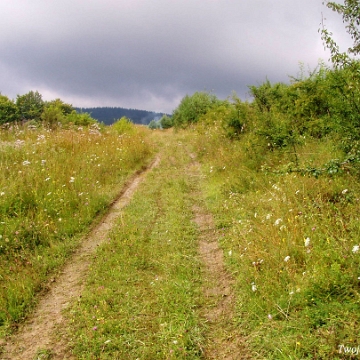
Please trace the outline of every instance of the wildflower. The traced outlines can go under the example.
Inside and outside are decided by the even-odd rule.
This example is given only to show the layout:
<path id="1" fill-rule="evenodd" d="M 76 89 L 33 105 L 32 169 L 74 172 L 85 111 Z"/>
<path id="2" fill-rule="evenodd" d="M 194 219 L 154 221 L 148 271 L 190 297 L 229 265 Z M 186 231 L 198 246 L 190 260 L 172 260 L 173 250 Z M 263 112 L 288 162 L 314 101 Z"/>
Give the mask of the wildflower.
<path id="1" fill-rule="evenodd" d="M 348 192 L 348 189 L 344 189 L 342 192 L 343 196 L 344 195 Z"/>
<path id="2" fill-rule="evenodd" d="M 98 329 L 97 326 L 94 326 L 92 330 L 95 331 Z"/>
<path id="3" fill-rule="evenodd" d="M 257 287 L 254 282 L 253 284 L 252 282 L 252 287 L 251 288 L 253 292 L 256 292 L 257 291 Z"/>
<path id="4" fill-rule="evenodd" d="M 290 260 L 290 256 L 286 256 L 284 259 L 285 262 L 288 262 Z"/>
<path id="5" fill-rule="evenodd" d="M 353 246 L 352 252 L 355 253 L 357 253 L 358 252 L 360 248 L 359 245 L 354 245 L 356 246 Z"/>
<path id="6" fill-rule="evenodd" d="M 47 181 L 48 181 L 52 178 L 48 177 L 44 180 Z"/>
<path id="7" fill-rule="evenodd" d="M 270 219 L 272 215 L 271 214 L 267 214 L 266 217 L 267 221 L 268 220 Z"/>
<path id="8" fill-rule="evenodd" d="M 41 164 L 44 165 L 46 164 L 46 160 L 41 160 Z"/>
<path id="9" fill-rule="evenodd" d="M 22 164 L 25 166 L 32 164 L 27 160 L 25 160 L 25 162 L 24 160 Z"/>
<path id="10" fill-rule="evenodd" d="M 5 192 L 0 192 L 0 196 L 4 196 L 5 194 Z"/>
<path id="11" fill-rule="evenodd" d="M 231 249 L 228 253 L 229 257 L 230 256 L 232 255 L 232 251 Z"/>
<path id="12" fill-rule="evenodd" d="M 272 320 L 273 318 L 271 314 L 267 314 L 269 315 L 267 316 L 269 320 Z"/>
<path id="13" fill-rule="evenodd" d="M 304 241 L 305 248 L 306 246 L 307 248 L 310 244 L 310 239 L 308 236 Z"/>
<path id="14" fill-rule="evenodd" d="M 283 219 L 279 218 L 274 222 L 274 226 L 278 226 L 282 221 L 282 220 Z"/>
<path id="15" fill-rule="evenodd" d="M 76 180 L 75 179 L 74 177 L 70 177 L 70 178 L 69 182 L 72 183 Z"/>

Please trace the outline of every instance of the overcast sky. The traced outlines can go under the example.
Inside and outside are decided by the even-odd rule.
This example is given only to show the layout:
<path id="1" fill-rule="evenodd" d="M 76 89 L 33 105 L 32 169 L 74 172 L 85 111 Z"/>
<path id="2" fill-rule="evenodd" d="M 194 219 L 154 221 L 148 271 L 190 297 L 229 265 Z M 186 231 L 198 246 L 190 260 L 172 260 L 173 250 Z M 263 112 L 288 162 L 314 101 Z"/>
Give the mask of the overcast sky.
<path id="1" fill-rule="evenodd" d="M 319 59 L 328 60 L 329 54 L 324 50 L 321 38 L 318 32 L 323 15 L 326 19 L 326 24 L 341 45 L 347 41 L 340 15 L 334 13 L 322 5 L 322 0 L 0 0 L 0 92 L 13 99 L 31 90 L 38 90 L 46 101 L 58 98 L 80 107 L 114 106 L 166 112 L 171 113 L 185 95 L 204 90 L 212 91 L 220 98 L 224 99 L 234 91 L 243 99 L 249 98 L 247 86 L 261 84 L 267 77 L 271 82 L 288 81 L 288 75 L 297 75 L 300 61 L 313 70 Z"/>

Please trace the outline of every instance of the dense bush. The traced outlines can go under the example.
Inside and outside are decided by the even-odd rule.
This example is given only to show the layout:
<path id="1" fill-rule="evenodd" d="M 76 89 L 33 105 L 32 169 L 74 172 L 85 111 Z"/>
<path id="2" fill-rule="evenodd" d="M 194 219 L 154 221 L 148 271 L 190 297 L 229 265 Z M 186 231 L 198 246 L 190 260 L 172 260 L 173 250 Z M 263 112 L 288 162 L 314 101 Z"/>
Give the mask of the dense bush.
<path id="1" fill-rule="evenodd" d="M 172 118 L 174 126 L 178 128 L 185 128 L 190 124 L 198 122 L 199 118 L 203 115 L 207 113 L 213 106 L 219 103 L 219 101 L 216 96 L 207 92 L 195 92 L 192 96 L 186 95 L 181 101 L 178 107 L 174 110 Z"/>

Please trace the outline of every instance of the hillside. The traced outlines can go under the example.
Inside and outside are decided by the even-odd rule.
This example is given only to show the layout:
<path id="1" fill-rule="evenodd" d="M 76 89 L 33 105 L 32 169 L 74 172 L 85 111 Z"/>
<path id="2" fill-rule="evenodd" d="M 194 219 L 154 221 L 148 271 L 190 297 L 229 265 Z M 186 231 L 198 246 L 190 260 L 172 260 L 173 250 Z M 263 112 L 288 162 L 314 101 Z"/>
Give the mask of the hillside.
<path id="1" fill-rule="evenodd" d="M 126 117 L 136 124 L 148 125 L 152 119 L 159 120 L 165 113 L 160 113 L 143 110 L 131 109 L 124 108 L 118 107 L 97 107 L 93 108 L 74 108 L 78 112 L 90 113 L 91 117 L 106 125 L 110 125 L 122 117 Z"/>

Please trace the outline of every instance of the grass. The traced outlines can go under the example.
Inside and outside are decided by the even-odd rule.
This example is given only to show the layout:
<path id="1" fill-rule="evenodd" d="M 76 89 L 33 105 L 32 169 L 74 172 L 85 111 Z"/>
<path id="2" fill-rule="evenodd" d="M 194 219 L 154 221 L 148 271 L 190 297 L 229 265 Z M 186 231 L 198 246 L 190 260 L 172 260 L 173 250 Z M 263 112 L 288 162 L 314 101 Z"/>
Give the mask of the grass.
<path id="1" fill-rule="evenodd" d="M 257 142 L 254 133 L 243 134 L 239 140 L 231 141 L 223 136 L 220 128 L 208 124 L 177 133 L 170 132 L 126 135 L 121 132 L 127 125 L 122 124 L 118 130 L 121 134 L 105 130 L 71 130 L 64 132 L 15 132 L 2 134 L 1 156 L 0 209 L 6 215 L 0 226 L 2 267 L 0 277 L 3 283 L 0 307 L 4 330 L 15 321 L 20 321 L 33 302 L 36 294 L 50 276 L 65 260 L 95 216 L 104 211 L 128 176 L 144 164 L 155 151 L 154 142 L 163 155 L 160 166 L 152 171 L 140 186 L 131 202 L 124 210 L 108 241 L 99 247 L 93 261 L 85 290 L 80 300 L 72 304 L 67 314 L 70 346 L 78 359 L 104 359 L 123 358 L 146 359 L 203 359 L 209 326 L 201 315 L 209 304 L 204 296 L 204 270 L 198 254 L 198 230 L 194 222 L 192 208 L 203 192 L 207 209 L 213 215 L 228 270 L 234 279 L 235 311 L 231 326 L 231 338 L 245 338 L 254 359 L 339 359 L 350 355 L 349 349 L 357 348 L 360 317 L 360 242 L 360 186 L 357 172 L 348 169 L 334 174 L 325 173 L 316 177 L 288 171 L 296 166 L 302 168 L 318 168 L 343 155 L 332 139 L 306 139 L 293 150 L 270 150 Z M 187 148 L 193 148 L 201 162 L 202 176 L 190 176 L 187 170 L 190 162 Z"/>
<path id="2" fill-rule="evenodd" d="M 236 279 L 238 336 L 246 335 L 255 357 L 271 359 L 315 359 L 341 358 L 339 351 L 341 345 L 358 347 L 359 315 L 360 254 L 358 250 L 360 230 L 359 215 L 360 205 L 358 176 L 349 172 L 332 176 L 321 176 L 317 178 L 283 171 L 295 160 L 293 154 L 282 151 L 270 152 L 252 147 L 252 138 L 245 136 L 239 141 L 232 142 L 222 137 L 220 133 L 211 128 L 206 131 L 193 132 L 198 151 L 202 156 L 203 171 L 206 175 L 202 190 L 207 194 L 207 203 L 216 220 L 217 227 L 223 231 L 221 242 L 229 269 Z M 301 167 L 321 165 L 341 155 L 330 140 L 319 141 L 307 140 L 305 144 L 297 149 Z"/>
<path id="3" fill-rule="evenodd" d="M 202 356 L 203 333 L 205 327 L 204 320 L 200 318 L 199 311 L 202 302 L 200 262 L 198 256 L 197 228 L 193 220 L 192 205 L 194 200 L 192 195 L 196 185 L 186 172 L 186 165 L 190 158 L 184 153 L 183 147 L 172 140 L 169 145 L 163 144 L 161 164 L 148 175 L 146 181 L 141 184 L 130 204 L 124 211 L 123 215 L 112 232 L 109 242 L 98 249 L 81 301 L 73 305 L 68 315 L 71 326 L 69 330 L 75 355 L 80 359 L 111 359 L 118 358 L 147 359 L 196 359 Z"/>
<path id="4" fill-rule="evenodd" d="M 0 283 L 0 336 L 7 334 L 15 323 L 21 321 L 36 301 L 36 294 L 44 288 L 55 272 L 65 261 L 77 245 L 81 236 L 98 215 L 103 213 L 116 196 L 127 179 L 148 162 L 153 153 L 152 147 L 145 137 L 144 131 L 138 130 L 131 135 L 124 134 L 120 136 L 110 128 L 106 129 L 96 124 L 88 128 L 72 128 L 65 130 L 50 131 L 42 128 L 31 130 L 25 127 L 15 127 L 0 132 L 0 212 L 1 216 L 0 227 Z"/>

